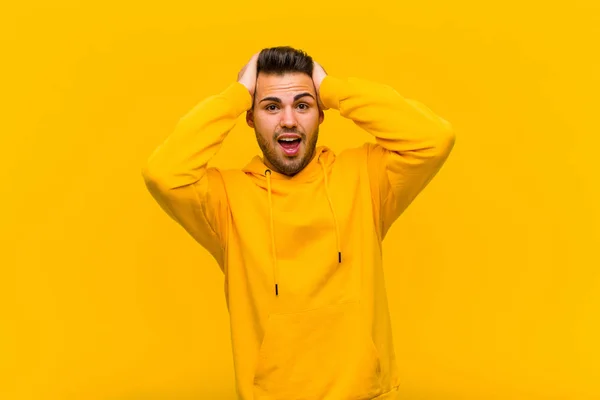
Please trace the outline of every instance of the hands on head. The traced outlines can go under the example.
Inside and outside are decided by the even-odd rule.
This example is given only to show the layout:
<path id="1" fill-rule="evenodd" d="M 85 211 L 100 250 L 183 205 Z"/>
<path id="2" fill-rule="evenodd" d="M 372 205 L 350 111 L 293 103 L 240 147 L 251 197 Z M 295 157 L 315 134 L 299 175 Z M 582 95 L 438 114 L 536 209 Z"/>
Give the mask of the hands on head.
<path id="1" fill-rule="evenodd" d="M 255 53 L 251 58 L 247 64 L 239 71 L 237 81 L 246 87 L 250 93 L 251 96 L 254 97 L 255 87 L 256 89 L 257 71 L 257 63 L 258 57 L 260 53 Z"/>
<path id="2" fill-rule="evenodd" d="M 246 65 L 242 68 L 238 74 L 237 81 L 246 87 L 253 99 L 255 94 L 257 75 L 257 62 L 260 52 L 254 54 Z M 313 67 L 312 78 L 316 92 L 319 106 L 322 110 L 326 109 L 322 103 L 320 97 L 319 92 L 322 81 L 328 75 L 320 64 L 313 60 Z"/>

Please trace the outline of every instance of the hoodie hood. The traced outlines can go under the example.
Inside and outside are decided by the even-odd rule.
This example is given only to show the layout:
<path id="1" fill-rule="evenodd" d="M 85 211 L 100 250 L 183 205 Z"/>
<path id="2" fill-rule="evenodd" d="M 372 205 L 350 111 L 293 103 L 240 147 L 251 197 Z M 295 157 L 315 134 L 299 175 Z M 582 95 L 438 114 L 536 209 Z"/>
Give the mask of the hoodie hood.
<path id="1" fill-rule="evenodd" d="M 306 167 L 297 174 L 292 177 L 274 171 L 265 165 L 262 157 L 256 156 L 241 170 L 252 178 L 255 184 L 267 191 L 267 197 L 268 203 L 264 205 L 269 209 L 270 220 L 271 256 L 273 269 L 274 287 L 275 295 L 279 296 L 279 271 L 277 259 L 277 251 L 275 243 L 275 237 L 276 233 L 274 227 L 273 208 L 272 195 L 286 192 L 294 185 L 312 182 L 323 179 L 323 188 L 328 200 L 335 228 L 335 232 L 331 233 L 336 235 L 338 265 L 342 263 L 341 240 L 338 220 L 330 195 L 328 181 L 328 176 L 336 157 L 334 153 L 328 148 L 323 146 L 318 146 L 315 150 L 313 158 Z"/>
<path id="2" fill-rule="evenodd" d="M 297 174 L 291 177 L 277 172 L 271 169 L 265 165 L 263 157 L 257 155 L 241 170 L 248 175 L 252 176 L 255 184 L 262 188 L 267 188 L 266 174 L 266 170 L 271 170 L 271 179 L 279 181 L 287 181 L 295 183 L 306 183 L 314 181 L 323 177 L 323 172 L 322 163 L 324 163 L 328 173 L 335 160 L 336 156 L 330 149 L 324 146 L 317 146 L 313 158 L 306 167 Z"/>

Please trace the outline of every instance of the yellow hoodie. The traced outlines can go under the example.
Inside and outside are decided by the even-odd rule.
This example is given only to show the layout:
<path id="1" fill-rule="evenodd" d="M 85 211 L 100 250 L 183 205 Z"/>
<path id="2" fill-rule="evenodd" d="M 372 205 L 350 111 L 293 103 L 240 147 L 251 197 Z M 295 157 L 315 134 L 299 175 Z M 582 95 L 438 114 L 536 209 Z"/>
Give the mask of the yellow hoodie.
<path id="1" fill-rule="evenodd" d="M 244 86 L 236 81 L 219 94 L 205 99 L 180 119 L 174 131 L 152 154 L 143 169 L 143 176 L 149 191 L 165 212 L 212 254 L 224 274 L 225 294 L 229 312 L 237 393 L 242 400 L 359 400 L 396 398 L 400 382 L 394 349 L 382 263 L 382 241 L 391 225 L 436 174 L 450 154 L 455 138 L 451 125 L 419 102 L 404 98 L 390 87 L 355 78 L 342 79 L 329 75 L 321 83 L 320 98 L 326 108 L 335 109 L 375 137 L 376 142 L 335 154 L 326 147 L 319 147 L 310 164 L 293 178 L 269 170 L 258 155 L 242 170 L 221 170 L 207 165 L 242 114 L 252 106 L 252 98 Z"/>

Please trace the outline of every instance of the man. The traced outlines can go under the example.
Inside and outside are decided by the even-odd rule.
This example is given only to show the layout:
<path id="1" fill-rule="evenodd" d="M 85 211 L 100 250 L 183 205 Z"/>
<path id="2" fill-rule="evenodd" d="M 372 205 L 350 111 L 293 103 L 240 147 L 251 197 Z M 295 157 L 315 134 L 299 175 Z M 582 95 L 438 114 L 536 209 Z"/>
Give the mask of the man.
<path id="1" fill-rule="evenodd" d="M 304 52 L 288 47 L 275 47 L 256 53 L 238 75 L 238 80 L 217 95 L 206 98 L 179 121 L 172 135 L 152 154 L 142 173 L 148 188 L 160 206 L 214 257 L 224 274 L 226 299 L 230 317 L 237 392 L 241 399 L 380 400 L 396 398 L 399 382 L 383 275 L 381 243 L 392 224 L 437 173 L 453 148 L 455 138 L 450 124 L 417 101 L 405 99 L 390 87 L 355 78 L 342 79 L 329 75 Z M 248 125 L 254 129 L 263 157 L 255 156 L 243 170 L 224 170 L 206 167 L 244 111 Z M 326 147 L 316 147 L 319 131 L 326 109 L 335 109 L 376 138 L 376 142 L 335 154 Z"/>

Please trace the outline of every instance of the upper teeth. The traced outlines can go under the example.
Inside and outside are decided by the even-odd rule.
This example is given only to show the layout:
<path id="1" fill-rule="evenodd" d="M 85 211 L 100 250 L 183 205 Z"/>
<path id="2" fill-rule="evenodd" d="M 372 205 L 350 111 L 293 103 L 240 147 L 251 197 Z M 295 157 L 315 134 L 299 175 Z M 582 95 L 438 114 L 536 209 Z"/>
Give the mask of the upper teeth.
<path id="1" fill-rule="evenodd" d="M 283 138 L 280 140 L 287 141 L 293 141 L 297 139 L 295 138 Z"/>

